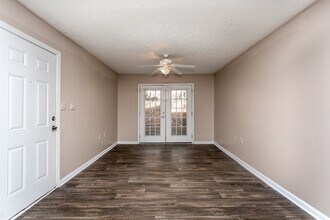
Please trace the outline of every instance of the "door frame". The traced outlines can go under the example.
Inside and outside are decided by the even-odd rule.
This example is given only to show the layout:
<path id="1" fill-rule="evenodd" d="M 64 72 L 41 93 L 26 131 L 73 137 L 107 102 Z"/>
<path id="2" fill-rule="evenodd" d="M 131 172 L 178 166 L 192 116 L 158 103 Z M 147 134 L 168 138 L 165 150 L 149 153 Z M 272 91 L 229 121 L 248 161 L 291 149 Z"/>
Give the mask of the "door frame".
<path id="1" fill-rule="evenodd" d="M 55 187 L 53 190 L 58 187 L 60 186 L 60 138 L 61 128 L 60 124 L 61 124 L 60 112 L 61 80 L 61 52 L 53 48 L 31 36 L 0 20 L 0 28 L 8 32 L 41 48 L 48 51 L 56 56 L 56 98 L 55 102 L 56 110 L 56 124 L 58 128 L 56 132 L 56 136 L 55 141 L 56 141 L 55 146 L 56 155 L 55 156 Z M 22 213 L 20 211 L 18 214 L 13 217 L 18 216 Z M 28 207 L 36 203 L 34 202 Z M 46 196 L 49 192 L 45 194 Z M 26 209 L 22 210 L 25 211 Z"/>
<path id="2" fill-rule="evenodd" d="M 194 83 L 153 83 L 143 84 L 139 83 L 138 86 L 138 109 L 137 113 L 138 123 L 137 129 L 138 139 L 138 143 L 141 143 L 140 136 L 141 138 L 140 129 L 140 113 L 141 115 L 140 108 L 140 100 L 141 88 L 144 86 L 165 86 L 166 89 L 166 86 L 190 86 L 191 88 L 191 136 L 192 134 L 191 142 L 194 143 L 195 134 L 194 125 L 194 115 L 195 117 L 194 108 Z M 166 125 L 165 127 L 165 136 L 166 134 Z"/>

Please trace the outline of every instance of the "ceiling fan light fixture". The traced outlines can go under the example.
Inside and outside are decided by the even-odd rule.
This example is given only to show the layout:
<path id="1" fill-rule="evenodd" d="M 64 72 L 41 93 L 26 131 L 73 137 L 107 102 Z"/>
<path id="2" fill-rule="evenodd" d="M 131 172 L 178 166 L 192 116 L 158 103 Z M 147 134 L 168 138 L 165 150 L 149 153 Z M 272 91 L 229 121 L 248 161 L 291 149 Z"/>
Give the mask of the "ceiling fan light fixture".
<path id="1" fill-rule="evenodd" d="M 172 63 L 172 61 L 168 58 L 168 54 L 164 54 L 164 58 L 159 60 L 159 65 L 148 65 L 136 66 L 139 67 L 158 67 L 150 74 L 153 75 L 154 75 L 158 73 L 164 74 L 166 76 L 172 72 L 175 74 L 180 75 L 185 74 L 180 70 L 176 68 L 182 68 L 195 69 L 195 65 L 180 64 Z"/>
<path id="2" fill-rule="evenodd" d="M 167 75 L 168 75 L 171 70 L 169 66 L 163 66 L 158 69 L 166 76 Z"/>

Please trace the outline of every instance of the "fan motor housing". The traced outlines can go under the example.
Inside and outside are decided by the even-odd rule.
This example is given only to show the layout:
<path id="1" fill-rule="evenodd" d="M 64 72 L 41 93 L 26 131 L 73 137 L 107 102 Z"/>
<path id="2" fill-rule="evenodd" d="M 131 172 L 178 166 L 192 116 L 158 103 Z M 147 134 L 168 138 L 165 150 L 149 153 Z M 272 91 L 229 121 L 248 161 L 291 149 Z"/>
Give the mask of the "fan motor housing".
<path id="1" fill-rule="evenodd" d="M 161 60 L 160 61 L 160 65 L 165 66 L 166 65 L 167 66 L 172 64 L 172 61 L 170 59 L 166 58 L 165 58 Z"/>

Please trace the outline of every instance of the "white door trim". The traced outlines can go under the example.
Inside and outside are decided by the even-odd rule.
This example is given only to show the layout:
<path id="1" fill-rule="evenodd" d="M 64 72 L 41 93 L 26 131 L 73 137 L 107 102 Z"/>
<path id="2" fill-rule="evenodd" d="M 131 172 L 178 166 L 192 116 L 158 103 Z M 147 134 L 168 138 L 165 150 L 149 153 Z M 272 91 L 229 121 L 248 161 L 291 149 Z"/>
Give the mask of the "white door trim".
<path id="1" fill-rule="evenodd" d="M 137 113 L 138 123 L 137 130 L 138 128 L 138 143 L 141 143 L 140 136 L 141 138 L 140 129 L 140 96 L 141 88 L 144 86 L 185 86 L 191 86 L 191 113 L 192 111 L 191 120 L 191 130 L 192 138 L 191 140 L 193 144 L 194 142 L 195 137 L 194 128 L 194 118 L 195 114 L 194 109 L 194 83 L 156 83 L 140 84 L 139 82 L 138 87 L 138 109 Z"/>
<path id="2" fill-rule="evenodd" d="M 60 132 L 61 128 L 60 123 L 60 92 L 61 84 L 60 86 L 61 78 L 61 52 L 51 47 L 40 41 L 25 33 L 6 23 L 1 20 L 0 21 L 0 28 L 13 34 L 35 45 L 48 51 L 56 56 L 56 110 L 56 125 L 58 128 L 56 134 L 56 165 L 55 163 L 56 171 L 56 185 L 58 188 L 60 181 Z"/>

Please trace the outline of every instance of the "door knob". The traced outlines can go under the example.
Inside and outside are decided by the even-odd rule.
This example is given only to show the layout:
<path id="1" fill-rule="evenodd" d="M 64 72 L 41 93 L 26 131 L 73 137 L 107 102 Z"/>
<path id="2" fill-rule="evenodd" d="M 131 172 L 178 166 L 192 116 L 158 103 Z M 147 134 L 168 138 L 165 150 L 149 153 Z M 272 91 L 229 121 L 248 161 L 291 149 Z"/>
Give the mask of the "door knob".
<path id="1" fill-rule="evenodd" d="M 56 126 L 52 126 L 52 131 L 56 131 L 57 129 L 57 127 Z"/>

